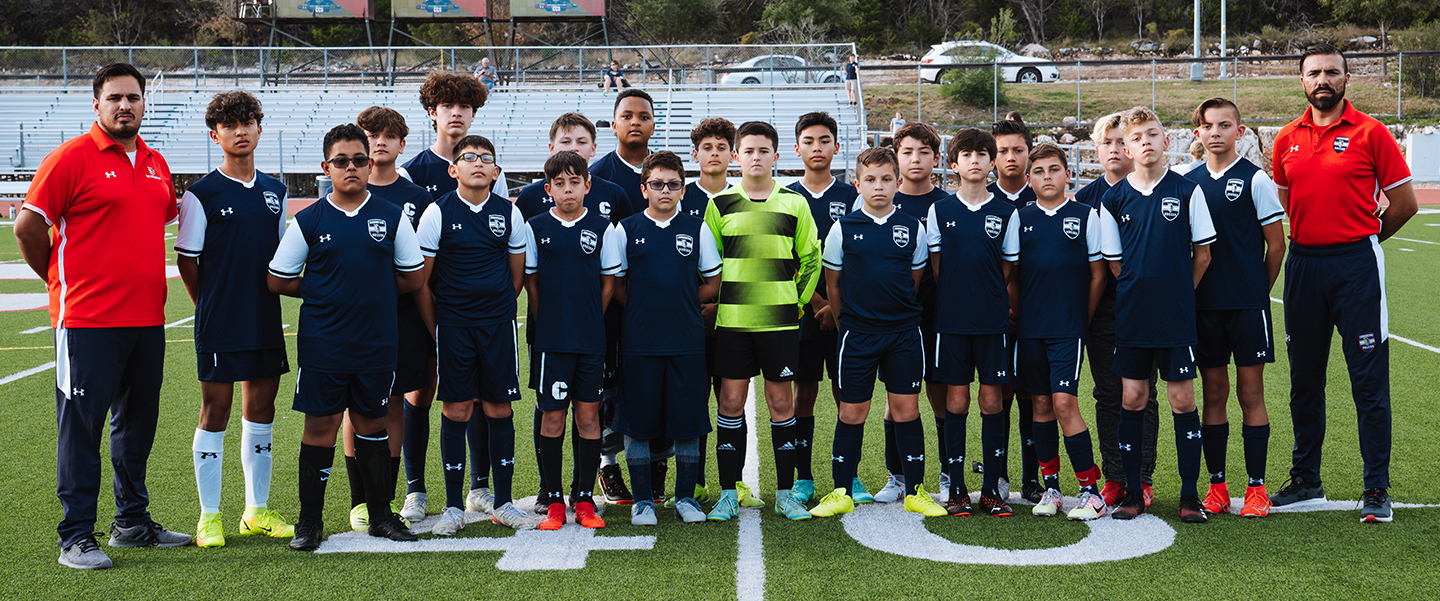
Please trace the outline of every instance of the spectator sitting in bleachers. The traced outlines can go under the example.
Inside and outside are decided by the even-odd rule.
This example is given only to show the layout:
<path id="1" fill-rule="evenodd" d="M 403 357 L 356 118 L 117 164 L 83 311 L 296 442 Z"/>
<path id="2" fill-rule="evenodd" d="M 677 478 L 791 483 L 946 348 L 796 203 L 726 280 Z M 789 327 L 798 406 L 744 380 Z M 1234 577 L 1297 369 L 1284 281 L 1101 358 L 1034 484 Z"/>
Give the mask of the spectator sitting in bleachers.
<path id="1" fill-rule="evenodd" d="M 480 64 L 473 75 L 480 80 L 485 86 L 488 93 L 498 82 L 498 73 L 495 67 L 492 66 L 488 57 L 481 59 Z"/>
<path id="2" fill-rule="evenodd" d="M 603 80 L 601 85 L 602 89 L 602 93 L 608 93 L 612 86 L 617 91 L 623 88 L 628 88 L 631 84 L 625 79 L 617 61 L 612 60 L 607 68 L 602 73 Z"/>

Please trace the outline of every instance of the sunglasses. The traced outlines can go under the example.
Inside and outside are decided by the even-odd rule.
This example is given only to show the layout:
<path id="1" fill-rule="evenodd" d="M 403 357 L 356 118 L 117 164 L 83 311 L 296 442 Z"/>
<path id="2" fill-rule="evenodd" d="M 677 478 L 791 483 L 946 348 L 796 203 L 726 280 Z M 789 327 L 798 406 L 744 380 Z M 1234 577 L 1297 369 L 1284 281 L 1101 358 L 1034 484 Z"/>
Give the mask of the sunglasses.
<path id="1" fill-rule="evenodd" d="M 335 168 L 340 169 L 348 169 L 352 163 L 357 168 L 365 168 L 370 161 L 370 157 L 364 155 L 353 157 L 338 157 L 325 161 Z"/>
<path id="2" fill-rule="evenodd" d="M 478 161 L 487 164 L 493 164 L 497 161 L 493 154 L 482 154 L 471 152 L 467 152 L 456 157 L 455 162 L 458 163 L 462 162 L 469 163 L 474 163 Z"/>
<path id="3" fill-rule="evenodd" d="M 644 183 L 649 190 L 656 192 L 669 191 L 673 192 L 681 190 L 684 186 L 684 183 L 680 181 L 666 181 L 652 180 Z"/>

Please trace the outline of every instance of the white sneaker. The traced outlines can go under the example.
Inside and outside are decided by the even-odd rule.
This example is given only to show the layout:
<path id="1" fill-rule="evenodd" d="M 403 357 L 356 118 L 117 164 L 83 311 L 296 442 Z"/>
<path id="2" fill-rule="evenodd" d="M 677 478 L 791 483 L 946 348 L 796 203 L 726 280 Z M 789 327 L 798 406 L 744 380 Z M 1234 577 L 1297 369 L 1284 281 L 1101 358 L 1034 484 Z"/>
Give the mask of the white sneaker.
<path id="1" fill-rule="evenodd" d="M 492 511 L 491 518 L 492 522 L 518 530 L 531 530 L 539 524 L 524 511 L 519 509 L 510 501 Z"/>
<path id="2" fill-rule="evenodd" d="M 432 529 L 432 534 L 443 536 L 449 536 L 454 534 L 465 526 L 464 513 L 461 509 L 454 507 L 446 507 L 438 520 L 434 525 Z"/>
<path id="3" fill-rule="evenodd" d="M 951 482 L 950 475 L 942 472 L 939 479 L 938 503 L 943 504 L 948 502 L 950 493 L 950 484 Z"/>
<path id="4" fill-rule="evenodd" d="M 882 503 L 893 503 L 900 502 L 905 497 L 905 485 L 903 477 L 891 474 L 888 478 L 887 482 L 878 493 L 874 495 L 875 502 Z"/>
<path id="5" fill-rule="evenodd" d="M 1008 503 L 1010 492 L 1010 484 L 1007 478 L 1002 477 L 998 479 L 997 486 L 998 496 L 1000 500 Z"/>
<path id="6" fill-rule="evenodd" d="M 1057 515 L 1060 512 L 1062 504 L 1062 494 L 1057 490 L 1052 488 L 1045 490 L 1041 499 L 1032 509 L 1032 514 L 1041 517 L 1048 517 Z"/>
<path id="7" fill-rule="evenodd" d="M 467 496 L 466 503 L 466 509 L 469 511 L 486 515 L 491 514 L 494 508 L 494 498 L 489 489 L 490 488 L 479 488 L 470 490 Z"/>
<path id="8" fill-rule="evenodd" d="M 657 523 L 657 518 L 655 514 L 655 503 L 648 501 L 641 501 L 632 504 L 632 525 L 639 526 L 655 526 Z"/>
<path id="9" fill-rule="evenodd" d="M 399 513 L 401 517 L 413 523 L 423 520 L 427 514 L 427 494 L 423 492 L 407 493 L 402 510 Z"/>

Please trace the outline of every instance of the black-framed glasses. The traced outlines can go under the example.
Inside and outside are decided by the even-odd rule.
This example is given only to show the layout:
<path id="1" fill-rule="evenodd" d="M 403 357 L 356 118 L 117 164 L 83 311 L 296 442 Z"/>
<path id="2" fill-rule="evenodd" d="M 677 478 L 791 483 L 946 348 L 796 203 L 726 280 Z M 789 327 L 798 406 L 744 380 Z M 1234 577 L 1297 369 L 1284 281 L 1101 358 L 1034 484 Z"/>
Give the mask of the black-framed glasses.
<path id="1" fill-rule="evenodd" d="M 357 168 L 365 168 L 370 161 L 370 157 L 362 155 L 353 157 L 337 157 L 325 161 L 337 169 L 348 169 L 352 163 Z"/>
<path id="2" fill-rule="evenodd" d="M 661 192 L 667 190 L 673 192 L 681 190 L 684 186 L 683 182 L 675 180 L 667 181 L 651 180 L 644 183 L 649 190 L 656 192 Z"/>
<path id="3" fill-rule="evenodd" d="M 497 161 L 493 154 L 483 154 L 471 152 L 466 152 L 456 157 L 455 162 L 458 163 L 462 162 L 469 163 L 481 162 L 485 164 L 493 164 Z"/>

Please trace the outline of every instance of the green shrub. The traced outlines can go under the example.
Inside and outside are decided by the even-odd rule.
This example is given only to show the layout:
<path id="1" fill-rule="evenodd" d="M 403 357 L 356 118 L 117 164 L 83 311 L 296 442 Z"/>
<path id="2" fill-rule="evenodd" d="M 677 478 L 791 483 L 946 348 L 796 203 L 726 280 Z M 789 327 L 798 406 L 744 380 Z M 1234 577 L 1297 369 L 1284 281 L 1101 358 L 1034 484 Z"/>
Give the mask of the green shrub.
<path id="1" fill-rule="evenodd" d="M 978 107 L 988 107 L 997 102 L 1002 105 L 1009 103 L 997 70 L 986 68 L 948 70 L 943 74 L 940 92 L 952 105 Z"/>
<path id="2" fill-rule="evenodd" d="M 1402 78 L 1405 89 L 1410 92 L 1425 97 L 1440 97 L 1440 56 L 1406 56 L 1403 60 Z M 1394 32 L 1395 47 L 1400 51 L 1429 50 L 1440 48 L 1440 21 L 1428 23 L 1421 23 L 1409 29 Z"/>

